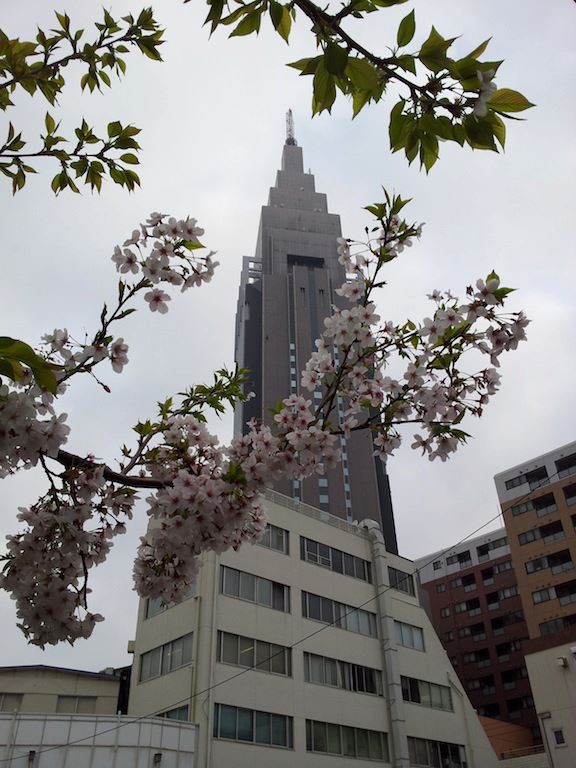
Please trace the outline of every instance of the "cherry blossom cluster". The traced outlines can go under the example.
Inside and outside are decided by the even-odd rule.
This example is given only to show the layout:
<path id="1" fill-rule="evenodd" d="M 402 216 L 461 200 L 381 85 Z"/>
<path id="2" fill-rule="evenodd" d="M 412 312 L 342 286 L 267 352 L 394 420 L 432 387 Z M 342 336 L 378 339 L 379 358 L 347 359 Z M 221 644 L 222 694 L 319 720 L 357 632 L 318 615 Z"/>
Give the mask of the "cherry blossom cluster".
<path id="1" fill-rule="evenodd" d="M 170 295 L 156 285 L 163 283 L 181 287 L 182 291 L 199 286 L 210 281 L 218 264 L 213 258 L 215 251 L 201 257 L 194 255 L 196 250 L 203 247 L 198 239 L 205 231 L 198 226 L 195 218 L 180 220 L 154 212 L 140 228 L 133 231 L 131 236 L 124 242 L 122 247 L 116 245 L 112 259 L 118 272 L 128 275 L 143 276 L 151 285 L 151 290 L 146 293 L 144 297 L 151 311 L 165 314 L 168 310 L 168 303 L 171 299 Z"/>
<path id="2" fill-rule="evenodd" d="M 0 386 L 0 479 L 20 469 L 36 466 L 42 456 L 55 458 L 59 450 L 66 442 L 70 429 L 66 423 L 67 414 L 56 415 L 52 406 L 53 396 L 30 384 L 29 378 L 20 382 L 18 388 L 10 388 L 5 385 Z"/>
<path id="3" fill-rule="evenodd" d="M 7 537 L 7 552 L 11 566 L 0 577 L 0 587 L 10 591 L 16 602 L 18 625 L 31 642 L 41 646 L 90 637 L 96 622 L 103 618 L 86 610 L 88 570 L 106 560 L 114 536 L 125 531 L 125 521 L 133 516 L 134 491 L 130 488 L 118 487 L 104 481 L 104 467 L 77 470 L 71 469 L 58 476 L 51 472 L 51 489 L 31 508 L 21 508 L 17 519 L 27 526 L 26 532 Z"/>
<path id="4" fill-rule="evenodd" d="M 401 445 L 406 428 L 419 425 L 411 445 L 432 459 L 445 460 L 468 436 L 459 426 L 467 413 L 478 417 L 499 386 L 499 357 L 525 339 L 526 318 L 523 313 L 503 314 L 500 310 L 510 292 L 494 272 L 467 289 L 465 301 L 435 289 L 429 296 L 435 308 L 421 323 L 381 321 L 372 294 L 384 285 L 382 271 L 421 235 L 422 225 L 407 224 L 399 215 L 405 201 L 387 196 L 385 203 L 367 207 L 378 222 L 367 244 L 340 239 L 335 246 L 346 277 L 301 379 L 301 391 L 315 393 L 311 400 L 294 393 L 280 402 L 269 425 L 255 421 L 226 448 L 204 426 L 203 408 L 217 408 L 242 397 L 242 373 L 221 375 L 212 388 L 198 385 L 174 403 L 172 398 L 160 405 L 158 420 L 137 424 L 138 442 L 132 450 L 124 446 L 118 474 L 92 458 L 81 459 L 61 451 L 69 433 L 65 418 L 54 413 L 53 399 L 28 380 L 18 389 L 0 388 L 0 475 L 41 462 L 51 485 L 46 495 L 19 515 L 26 531 L 8 539 L 7 566 L 0 582 L 16 599 L 20 625 L 31 643 L 42 644 L 87 637 L 100 617 L 87 611 L 88 570 L 106 559 L 113 536 L 123 532 L 139 487 L 151 489 L 146 499 L 150 525 L 140 544 L 134 567 L 135 586 L 141 596 L 160 598 L 166 605 L 181 600 L 197 577 L 202 552 L 220 552 L 259 540 L 267 524 L 260 500 L 263 490 L 281 476 L 298 480 L 333 467 L 340 459 L 340 436 L 365 428 L 372 431 L 374 452 L 385 461 Z M 195 256 L 201 231 L 194 219 L 178 220 L 154 213 L 111 257 L 121 275 L 136 276 L 132 285 L 121 278 L 116 309 L 102 311 L 101 327 L 90 342 L 80 344 L 58 329 L 44 338 L 63 393 L 66 380 L 79 372 L 94 375 L 93 368 L 108 359 L 116 372 L 122 372 L 129 350 L 122 337 L 110 335 L 109 326 L 134 311 L 127 303 L 141 290 L 151 310 L 165 313 L 170 296 L 156 286 L 162 283 L 188 288 L 210 280 L 216 261 Z M 461 361 L 489 357 L 490 365 L 468 374 Z M 65 467 L 59 475 L 49 468 L 47 462 L 54 459 Z"/>

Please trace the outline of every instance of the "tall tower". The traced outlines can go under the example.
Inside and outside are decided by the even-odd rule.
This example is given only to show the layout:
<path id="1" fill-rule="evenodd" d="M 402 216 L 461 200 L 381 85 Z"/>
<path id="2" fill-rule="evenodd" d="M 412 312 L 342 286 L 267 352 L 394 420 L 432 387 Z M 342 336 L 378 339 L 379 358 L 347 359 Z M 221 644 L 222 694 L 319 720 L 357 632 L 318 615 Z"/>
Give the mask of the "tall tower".
<path id="1" fill-rule="evenodd" d="M 315 191 L 314 175 L 304 172 L 302 150 L 295 140 L 291 113 L 287 115 L 287 135 L 275 184 L 270 190 L 268 204 L 262 207 L 255 257 L 244 257 L 236 320 L 235 358 L 238 365 L 250 370 L 248 390 L 255 393 L 254 399 L 238 406 L 235 416 L 235 433 L 242 433 L 250 419 L 255 417 L 269 424 L 272 420 L 272 409 L 289 394 L 300 394 L 320 400 L 321 392 L 311 393 L 300 388 L 300 374 L 315 347 L 315 341 L 323 331 L 323 320 L 331 313 L 331 305 L 342 303 L 334 292 L 345 280 L 344 268 L 338 262 L 336 240 L 341 236 L 340 217 L 328 212 L 326 195 Z M 341 437 L 342 464 L 320 476 L 314 476 L 301 481 L 279 480 L 275 490 L 347 520 L 372 518 L 380 523 L 388 552 L 398 553 L 388 478 L 381 461 L 373 456 L 372 438 L 368 432 L 358 432 L 347 438 Z"/>

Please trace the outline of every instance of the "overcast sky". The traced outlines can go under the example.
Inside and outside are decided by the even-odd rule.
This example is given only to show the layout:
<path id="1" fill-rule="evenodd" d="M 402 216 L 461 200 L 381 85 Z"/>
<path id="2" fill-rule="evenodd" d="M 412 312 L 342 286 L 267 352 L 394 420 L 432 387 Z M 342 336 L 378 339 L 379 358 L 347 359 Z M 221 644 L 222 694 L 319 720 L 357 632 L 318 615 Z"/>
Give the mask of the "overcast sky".
<path id="1" fill-rule="evenodd" d="M 506 154 L 476 153 L 444 143 L 441 159 L 428 178 L 387 149 L 388 104 L 368 108 L 352 123 L 347 102 L 335 105 L 332 116 L 310 117 L 311 81 L 283 65 L 316 52 L 305 27 L 296 32 L 290 49 L 266 28 L 258 37 L 227 40 L 224 31 L 210 39 L 202 26 L 203 4 L 163 0 L 156 15 L 167 30 L 163 65 L 130 55 L 126 79 L 104 94 L 81 95 L 76 68 L 66 72 L 70 84 L 54 115 L 68 135 L 84 116 L 101 133 L 113 118 L 143 127 L 142 189 L 133 195 L 106 183 L 101 195 L 66 193 L 55 199 L 48 187 L 53 165 L 37 163 L 39 174 L 13 199 L 6 183 L 0 184 L 3 266 L 2 333 L 33 342 L 55 327 L 67 327 L 78 339 L 94 330 L 103 300 L 113 300 L 116 277 L 110 258 L 113 249 L 153 210 L 195 216 L 206 230 L 205 244 L 218 251 L 221 265 L 212 284 L 174 299 L 165 317 L 144 310 L 128 318 L 120 333 L 130 345 L 130 363 L 121 377 L 106 369 L 103 375 L 113 392 L 107 396 L 93 381 L 77 379 L 59 409 L 69 412 L 73 434 L 69 450 L 94 453 L 112 463 L 135 422 L 154 413 L 154 402 L 195 382 L 208 381 L 214 368 L 233 362 L 233 331 L 241 258 L 254 252 L 259 217 L 281 157 L 286 109 L 292 107 L 305 164 L 315 174 L 317 190 L 328 194 L 329 211 L 341 214 L 344 236 L 360 238 L 368 221 L 361 206 L 381 199 L 381 185 L 414 199 L 406 215 L 426 223 L 423 240 L 389 268 L 389 285 L 378 300 L 382 316 L 396 321 L 430 315 L 426 293 L 436 287 L 462 294 L 466 286 L 495 268 L 505 284 L 518 288 L 509 305 L 511 310 L 524 309 L 532 320 L 528 342 L 502 359 L 503 386 L 481 420 L 462 425 L 474 438 L 446 464 L 428 462 L 406 446 L 388 463 L 401 554 L 416 558 L 458 541 L 498 514 L 493 474 L 575 439 L 575 274 L 574 245 L 576 108 L 574 98 L 576 6 L 571 0 L 470 0 L 417 3 L 371 15 L 367 25 L 350 26 L 374 50 L 394 37 L 394 24 L 414 6 L 420 43 L 433 22 L 445 37 L 461 36 L 454 46 L 460 56 L 491 35 L 490 58 L 506 58 L 496 83 L 521 90 L 538 107 L 524 114 L 526 122 L 510 122 Z M 7 595 L 0 595 L 0 620 L 3 631 L 2 664 L 51 664 L 92 669 L 127 663 L 126 642 L 134 636 L 137 599 L 131 588 L 131 562 L 147 520 L 140 514 L 109 560 L 92 577 L 92 608 L 107 616 L 91 640 L 43 651 L 27 645 L 14 624 L 14 607 Z M 3 481 L 1 533 L 14 533 L 16 508 L 33 502 L 43 487 L 42 473 L 31 471 Z M 53 23 L 46 0 L 12 4 L 1 25 L 10 36 L 28 37 Z M 42 128 L 46 102 L 21 96 L 9 117 L 31 142 Z M 58 4 L 81 27 L 100 13 L 101 4 L 69 0 Z M 139 10 L 138 3 L 114 0 L 106 5 L 117 15 Z M 231 417 L 210 424 L 224 442 L 231 437 Z"/>

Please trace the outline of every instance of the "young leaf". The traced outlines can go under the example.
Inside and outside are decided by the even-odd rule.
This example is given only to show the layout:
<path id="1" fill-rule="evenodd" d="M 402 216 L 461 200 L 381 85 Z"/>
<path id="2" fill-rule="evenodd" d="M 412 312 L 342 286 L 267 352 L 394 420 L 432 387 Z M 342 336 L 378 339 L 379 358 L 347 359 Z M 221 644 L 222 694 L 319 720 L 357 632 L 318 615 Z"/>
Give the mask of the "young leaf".
<path id="1" fill-rule="evenodd" d="M 399 47 L 403 47 L 409 44 L 413 38 L 415 33 L 415 14 L 413 9 L 407 16 L 403 18 L 399 26 L 397 34 L 397 43 Z"/>
<path id="2" fill-rule="evenodd" d="M 530 108 L 536 105 L 527 100 L 521 93 L 510 89 L 499 89 L 494 92 L 488 101 L 488 106 L 492 109 L 505 113 L 512 112 L 519 112 Z"/>

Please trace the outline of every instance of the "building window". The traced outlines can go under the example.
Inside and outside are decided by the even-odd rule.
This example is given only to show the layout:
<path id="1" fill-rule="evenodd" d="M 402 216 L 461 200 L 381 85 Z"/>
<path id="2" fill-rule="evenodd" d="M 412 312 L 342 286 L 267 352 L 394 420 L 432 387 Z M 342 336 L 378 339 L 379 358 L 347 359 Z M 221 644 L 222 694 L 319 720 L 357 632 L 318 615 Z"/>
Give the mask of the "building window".
<path id="1" fill-rule="evenodd" d="M 140 664 L 140 682 L 169 673 L 176 669 L 186 665 L 190 663 L 192 659 L 192 633 L 184 636 L 149 651 L 141 655 Z"/>
<path id="2" fill-rule="evenodd" d="M 257 543 L 261 546 L 279 551 L 285 554 L 289 554 L 289 531 L 285 529 L 278 527 L 268 523 L 261 539 Z"/>
<path id="3" fill-rule="evenodd" d="M 189 719 L 189 709 L 187 704 L 183 706 L 179 707 L 160 713 L 155 716 L 173 720 L 187 722 Z"/>
<path id="4" fill-rule="evenodd" d="M 443 581 L 442 583 L 437 584 L 435 589 L 437 593 L 441 593 L 446 591 L 446 585 Z"/>
<path id="5" fill-rule="evenodd" d="M 220 704 L 215 704 L 213 736 L 216 738 L 289 748 L 293 748 L 293 722 L 292 717 Z"/>
<path id="6" fill-rule="evenodd" d="M 19 693 L 0 693 L 0 712 L 8 712 L 19 711 L 21 706 L 22 702 L 23 695 Z"/>
<path id="7" fill-rule="evenodd" d="M 329 503 L 329 496 L 326 494 L 319 494 L 319 504 L 326 505 L 330 504 Z"/>
<path id="8" fill-rule="evenodd" d="M 524 532 L 518 535 L 519 544 L 523 545 L 541 539 L 547 544 L 563 539 L 565 535 L 561 521 L 555 521 L 544 526 Z"/>
<path id="9" fill-rule="evenodd" d="M 433 768 L 440 766 L 450 766 L 450 768 L 467 768 L 466 754 L 464 746 L 455 744 L 411 737 L 408 737 L 408 742 L 410 765 L 415 766 L 423 766 Z"/>
<path id="10" fill-rule="evenodd" d="M 553 732 L 554 739 L 555 743 L 555 745 L 559 746 L 561 745 L 565 745 L 566 743 L 565 737 L 562 729 L 554 729 Z"/>
<path id="11" fill-rule="evenodd" d="M 328 486 L 328 479 L 326 478 L 319 478 L 318 480 L 318 484 L 319 488 L 327 488 Z"/>
<path id="12" fill-rule="evenodd" d="M 304 678 L 306 682 L 330 686 L 346 690 L 382 696 L 383 692 L 381 672 L 375 669 L 305 652 L 304 657 Z"/>
<path id="13" fill-rule="evenodd" d="M 441 560 L 435 560 L 437 561 L 433 561 L 433 570 L 437 570 L 441 568 L 442 564 Z"/>
<path id="14" fill-rule="evenodd" d="M 564 487 L 563 491 L 566 505 L 569 506 L 576 504 L 576 483 L 568 486 Z"/>
<path id="15" fill-rule="evenodd" d="M 302 591 L 302 617 L 322 622 L 349 631 L 373 637 L 377 637 L 376 620 L 376 614 L 337 602 L 327 598 Z"/>
<path id="16" fill-rule="evenodd" d="M 558 474 L 558 479 L 571 475 L 576 473 L 576 453 L 569 456 L 555 461 L 556 467 Z"/>
<path id="17" fill-rule="evenodd" d="M 407 573 L 389 566 L 388 571 L 389 581 L 392 588 L 410 595 L 415 596 L 414 580 L 412 574 Z"/>
<path id="18" fill-rule="evenodd" d="M 446 618 L 450 616 L 450 609 L 449 607 L 445 607 L 441 609 L 440 614 L 442 618 Z"/>
<path id="19" fill-rule="evenodd" d="M 217 658 L 219 662 L 250 668 L 291 677 L 291 649 L 287 647 L 225 632 L 218 632 Z"/>
<path id="20" fill-rule="evenodd" d="M 329 546 L 304 537 L 300 537 L 300 548 L 301 560 L 319 565 L 341 574 L 347 575 L 367 582 L 372 583 L 371 564 L 367 561 L 363 559 L 343 552 Z"/>
<path id="21" fill-rule="evenodd" d="M 480 562 L 484 561 L 489 559 L 489 553 L 494 550 L 507 546 L 508 542 L 507 537 L 503 536 L 495 540 L 486 543 L 477 547 L 477 554 Z"/>
<path id="22" fill-rule="evenodd" d="M 449 687 L 409 677 L 402 676 L 401 681 L 402 693 L 404 701 L 415 703 L 432 708 L 453 711 L 451 692 Z"/>
<path id="23" fill-rule="evenodd" d="M 421 651 L 424 651 L 424 637 L 422 628 L 413 625 L 398 621 L 395 621 L 396 640 L 399 645 L 409 648 Z"/>
<path id="24" fill-rule="evenodd" d="M 345 726 L 317 721 L 306 720 L 306 747 L 308 752 L 317 752 L 350 757 L 377 760 L 388 762 L 389 758 L 388 746 L 386 733 L 365 729 Z"/>
<path id="25" fill-rule="evenodd" d="M 446 564 L 447 566 L 456 564 L 460 564 L 460 568 L 464 568 L 468 567 L 471 562 L 471 555 L 469 550 L 466 550 L 458 554 L 452 555 L 446 558 Z"/>
<path id="26" fill-rule="evenodd" d="M 280 583 L 276 582 L 225 566 L 221 566 L 221 593 L 225 595 L 275 609 L 286 613 L 290 613 L 290 588 Z"/>
<path id="27" fill-rule="evenodd" d="M 181 603 L 174 603 L 164 604 L 161 597 L 157 597 L 153 598 L 147 598 L 145 604 L 145 619 L 151 618 L 163 612 L 168 609 L 180 604 Z M 196 584 L 191 584 L 184 595 L 182 602 L 194 596 L 196 592 Z"/>
<path id="28" fill-rule="evenodd" d="M 67 696 L 63 695 L 57 697 L 56 713 L 85 714 L 94 714 L 96 709 L 97 696 Z"/>

